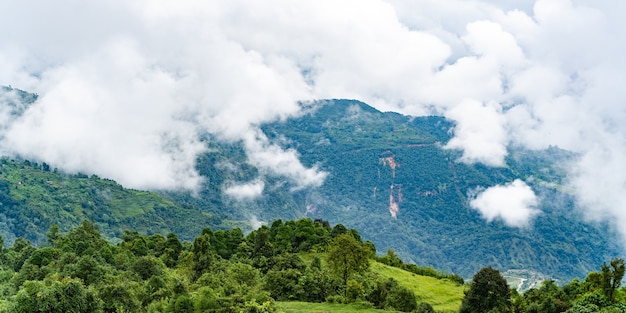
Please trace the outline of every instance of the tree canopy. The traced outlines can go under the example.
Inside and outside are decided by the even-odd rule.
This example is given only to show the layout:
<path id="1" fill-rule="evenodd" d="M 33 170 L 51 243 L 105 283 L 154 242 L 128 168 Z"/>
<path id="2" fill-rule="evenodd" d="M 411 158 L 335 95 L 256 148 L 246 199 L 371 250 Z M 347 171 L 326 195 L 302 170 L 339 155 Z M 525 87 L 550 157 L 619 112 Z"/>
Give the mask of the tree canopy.
<path id="1" fill-rule="evenodd" d="M 506 281 L 499 271 L 491 267 L 486 267 L 477 272 L 472 279 L 470 286 L 464 297 L 460 311 L 462 313 L 471 313 L 498 312 L 502 313 L 506 312 L 510 312 L 510 297 L 509 288 Z"/>
<path id="2" fill-rule="evenodd" d="M 328 263 L 332 271 L 338 275 L 342 280 L 344 288 L 344 296 L 347 296 L 348 280 L 352 274 L 364 272 L 369 266 L 369 261 L 368 257 L 370 254 L 369 250 L 359 241 L 352 235 L 348 233 L 339 234 L 339 235 L 332 241 L 328 255 Z"/>

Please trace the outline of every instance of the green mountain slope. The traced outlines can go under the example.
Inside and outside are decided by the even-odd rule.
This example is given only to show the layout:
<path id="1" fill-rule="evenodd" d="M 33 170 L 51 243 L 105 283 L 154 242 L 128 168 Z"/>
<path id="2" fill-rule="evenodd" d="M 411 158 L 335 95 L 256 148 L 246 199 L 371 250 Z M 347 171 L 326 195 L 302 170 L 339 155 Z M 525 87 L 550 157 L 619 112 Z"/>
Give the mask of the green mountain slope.
<path id="1" fill-rule="evenodd" d="M 45 241 L 45 235 L 51 224 L 58 224 L 63 232 L 78 225 L 84 220 L 91 220 L 101 228 L 104 236 L 110 239 L 115 239 L 127 229 L 131 229 L 147 234 L 176 232 L 182 238 L 191 239 L 208 224 L 216 224 L 219 220 L 216 216 L 191 207 L 180 206 L 155 193 L 126 189 L 113 181 L 99 178 L 95 176 L 61 174 L 55 170 L 51 171 L 48 165 L 28 162 L 17 162 L 4 158 L 0 162 L 0 234 L 8 244 L 18 237 L 23 237 L 35 243 Z"/>
<path id="2" fill-rule="evenodd" d="M 294 189 L 287 180 L 270 172 L 259 170 L 247 162 L 246 152 L 241 143 L 222 143 L 209 135 L 204 139 L 210 149 L 197 159 L 197 169 L 206 179 L 199 193 L 173 192 L 150 193 L 125 189 L 113 182 L 83 175 L 65 175 L 50 170 L 47 166 L 2 160 L 0 179 L 0 232 L 8 243 L 20 235 L 36 242 L 42 241 L 50 224 L 58 223 L 64 231 L 77 224 L 83 219 L 91 219 L 100 226 L 106 237 L 115 239 L 126 227 L 147 233 L 175 231 L 182 239 L 189 239 L 201 229 L 208 226 L 214 229 L 240 227 L 245 231 L 260 221 L 279 219 L 318 218 L 357 229 L 383 252 L 391 247 L 405 260 L 470 277 L 480 268 L 491 265 L 502 270 L 525 269 L 564 279 L 583 276 L 611 257 L 620 255 L 621 249 L 608 225 L 585 223 L 575 207 L 574 198 L 564 190 L 564 167 L 577 156 L 554 147 L 543 151 L 531 151 L 512 147 L 504 168 L 493 168 L 478 164 L 470 165 L 457 162 L 461 152 L 442 148 L 452 136 L 453 124 L 440 116 L 412 118 L 395 113 L 383 113 L 361 102 L 349 100 L 328 100 L 305 105 L 305 115 L 261 126 L 273 143 L 298 151 L 302 162 L 308 166 L 316 166 L 329 174 L 322 187 L 311 189 Z M 528 228 L 512 228 L 497 220 L 489 223 L 467 204 L 478 189 L 511 182 L 522 178 L 543 200 L 538 208 L 542 211 Z M 38 96 L 3 86 L 4 101 L 3 116 L 19 116 Z M 260 198 L 240 200 L 225 194 L 224 190 L 231 185 L 263 180 L 265 188 Z"/>
<path id="3" fill-rule="evenodd" d="M 361 102 L 349 100 L 315 102 L 305 109 L 307 114 L 281 122 L 263 125 L 262 129 L 273 142 L 287 149 L 297 149 L 303 164 L 316 167 L 330 174 L 321 188 L 294 191 L 285 179 L 258 170 L 246 162 L 245 150 L 238 144 L 224 144 L 212 139 L 207 141 L 211 151 L 199 157 L 198 170 L 208 179 L 199 198 L 179 193 L 167 193 L 172 200 L 223 214 L 233 220 L 257 219 L 262 221 L 308 217 L 328 220 L 332 223 L 343 223 L 358 230 L 384 252 L 388 248 L 394 249 L 403 259 L 471 277 L 479 268 L 490 265 L 502 269 L 526 269 L 565 279 L 584 275 L 612 256 L 619 255 L 620 247 L 607 225 L 586 223 L 575 208 L 574 198 L 563 190 L 565 175 L 563 169 L 576 155 L 554 147 L 541 151 L 532 151 L 511 147 L 506 167 L 494 168 L 478 164 L 468 165 L 457 161 L 461 152 L 442 148 L 452 136 L 453 123 L 435 116 L 413 118 L 394 113 L 383 113 Z M 511 182 L 516 179 L 523 179 L 542 200 L 539 209 L 543 212 L 526 228 L 512 228 L 497 220 L 490 223 L 481 218 L 479 212 L 469 207 L 470 196 L 478 189 Z M 262 196 L 252 200 L 238 201 L 225 195 L 222 191 L 228 184 L 249 182 L 262 178 L 266 186 Z"/>
<path id="4" fill-rule="evenodd" d="M 357 229 L 378 247 L 394 249 L 405 259 L 424 265 L 431 265 L 469 277 L 483 266 L 491 265 L 503 269 L 527 269 L 565 278 L 584 275 L 610 256 L 617 255 L 620 250 L 614 236 L 605 225 L 585 223 L 577 213 L 573 197 L 561 191 L 564 177 L 563 168 L 575 155 L 556 148 L 540 151 L 512 149 L 505 168 L 493 168 L 478 164 L 470 165 L 457 162 L 460 152 L 442 149 L 443 145 L 451 138 L 451 123 L 440 117 L 411 118 L 393 113 L 382 113 L 358 101 L 338 100 L 319 103 L 307 114 L 299 118 L 264 126 L 264 132 L 288 148 L 298 149 L 304 164 L 316 165 L 330 174 L 323 186 L 316 190 L 294 194 L 297 212 L 310 217 L 327 219 L 334 223 L 342 222 Z M 529 228 L 511 228 L 498 220 L 488 223 L 468 205 L 468 196 L 478 188 L 485 188 L 519 179 L 526 181 L 541 198 L 541 212 Z M 276 217 L 276 212 L 268 210 L 263 216 L 269 219 Z"/>

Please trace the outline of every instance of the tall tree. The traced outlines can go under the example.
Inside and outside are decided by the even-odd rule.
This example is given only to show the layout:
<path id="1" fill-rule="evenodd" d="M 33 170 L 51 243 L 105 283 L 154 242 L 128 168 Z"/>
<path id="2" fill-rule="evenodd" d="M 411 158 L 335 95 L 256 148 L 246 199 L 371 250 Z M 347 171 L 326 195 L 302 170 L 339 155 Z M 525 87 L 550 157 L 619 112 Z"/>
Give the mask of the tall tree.
<path id="1" fill-rule="evenodd" d="M 610 301 L 614 301 L 614 294 L 621 284 L 622 279 L 624 275 L 626 269 L 625 264 L 623 259 L 619 258 L 615 258 L 611 260 L 610 265 L 604 263 L 601 267 L 602 283 L 602 287 L 605 295 Z"/>
<path id="2" fill-rule="evenodd" d="M 358 241 L 350 234 L 340 234 L 332 241 L 328 256 L 328 264 L 333 272 L 342 279 L 344 290 L 344 299 L 347 295 L 348 278 L 354 273 L 360 273 L 366 271 L 369 267 L 369 251 L 362 243 Z"/>
<path id="3" fill-rule="evenodd" d="M 482 269 L 474 275 L 470 288 L 466 292 L 460 309 L 460 313 L 508 312 L 510 312 L 510 291 L 506 281 L 498 270 L 488 267 Z"/>

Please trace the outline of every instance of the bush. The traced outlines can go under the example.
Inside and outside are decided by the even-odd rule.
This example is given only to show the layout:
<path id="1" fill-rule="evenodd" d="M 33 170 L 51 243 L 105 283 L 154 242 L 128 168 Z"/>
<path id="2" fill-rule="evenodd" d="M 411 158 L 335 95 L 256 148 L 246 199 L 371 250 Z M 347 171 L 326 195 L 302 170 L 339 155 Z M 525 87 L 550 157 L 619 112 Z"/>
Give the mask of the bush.
<path id="1" fill-rule="evenodd" d="M 346 301 L 350 303 L 359 300 L 363 300 L 365 295 L 364 294 L 364 287 L 358 282 L 354 280 L 349 280 L 347 286 L 347 291 L 346 293 L 347 297 Z"/>
<path id="2" fill-rule="evenodd" d="M 424 302 L 420 303 L 419 303 L 416 308 L 413 312 L 416 313 L 435 313 L 435 311 L 433 307 L 428 303 Z"/>
<path id="3" fill-rule="evenodd" d="M 404 312 L 411 312 L 417 308 L 416 296 L 412 291 L 405 287 L 398 285 L 391 289 L 385 300 L 385 308 L 392 308 Z"/>
<path id="4" fill-rule="evenodd" d="M 362 300 L 364 301 L 358 301 L 354 302 L 354 306 L 358 308 L 359 309 L 365 310 L 366 309 L 372 309 L 373 307 L 372 303 Z"/>
<path id="5" fill-rule="evenodd" d="M 339 295 L 332 295 L 327 297 L 326 298 L 326 302 L 329 303 L 333 304 L 334 303 L 343 303 L 344 301 L 344 300 L 343 296 Z"/>

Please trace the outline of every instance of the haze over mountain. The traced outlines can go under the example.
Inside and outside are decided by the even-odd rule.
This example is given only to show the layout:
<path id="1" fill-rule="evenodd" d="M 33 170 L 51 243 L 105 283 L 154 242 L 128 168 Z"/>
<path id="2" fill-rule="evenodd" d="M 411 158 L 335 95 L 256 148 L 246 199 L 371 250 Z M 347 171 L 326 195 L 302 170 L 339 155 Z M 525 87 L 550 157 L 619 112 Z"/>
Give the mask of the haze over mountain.
<path id="1" fill-rule="evenodd" d="M 5 4 L 0 12 L 0 26 L 6 30 L 0 41 L 0 83 L 39 94 L 37 101 L 15 114 L 1 113 L 0 146 L 3 155 L 17 156 L 46 163 L 69 172 L 84 172 L 114 179 L 127 187 L 158 190 L 202 190 L 203 178 L 196 168 L 198 157 L 209 151 L 206 140 L 243 144 L 243 158 L 260 171 L 286 178 L 295 190 L 320 188 L 329 178 L 327 172 L 302 160 L 307 157 L 270 138 L 260 130 L 262 124 L 304 115 L 298 102 L 342 98 L 362 100 L 380 110 L 417 116 L 440 115 L 455 123 L 452 136 L 444 148 L 460 151 L 457 162 L 504 169 L 511 146 L 539 150 L 555 146 L 580 155 L 566 170 L 562 188 L 576 196 L 568 208 L 594 221 L 606 221 L 626 239 L 626 208 L 623 199 L 626 189 L 626 133 L 624 104 L 626 25 L 622 17 L 626 4 L 604 1 L 545 0 L 531 1 L 388 1 L 368 0 L 337 3 L 333 1 L 206 1 L 136 1 L 59 1 L 47 4 L 28 0 Z M 541 197 L 512 177 L 477 196 L 471 204 L 479 210 L 485 220 L 502 219 L 509 227 L 532 226 Z M 228 194 L 259 196 L 266 190 L 261 176 L 247 184 L 223 191 Z M 0 98 L 4 105 L 14 100 L 11 91 Z M 505 205 L 517 208 L 514 212 L 497 209 Z"/>

